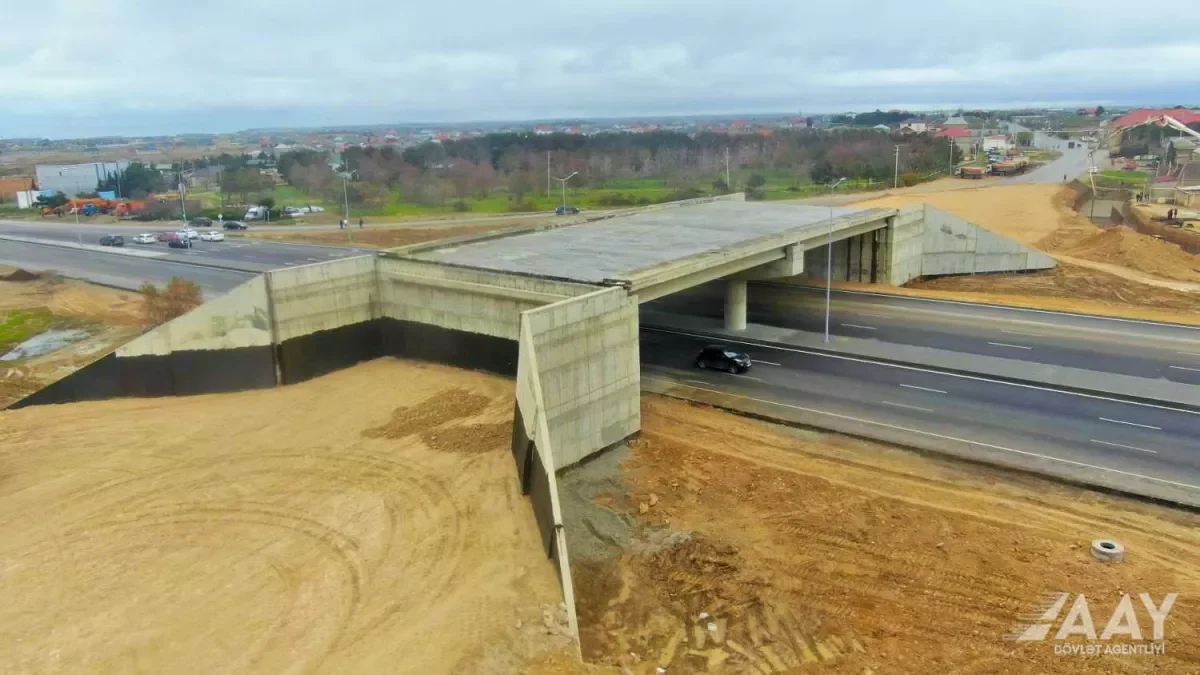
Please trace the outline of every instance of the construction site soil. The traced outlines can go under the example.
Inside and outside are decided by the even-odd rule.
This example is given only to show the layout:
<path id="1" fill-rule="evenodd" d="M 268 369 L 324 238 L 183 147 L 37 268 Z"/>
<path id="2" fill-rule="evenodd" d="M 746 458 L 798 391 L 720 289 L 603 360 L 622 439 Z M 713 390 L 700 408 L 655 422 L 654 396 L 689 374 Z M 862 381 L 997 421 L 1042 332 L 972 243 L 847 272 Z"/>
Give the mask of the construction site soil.
<path id="1" fill-rule="evenodd" d="M 646 674 L 661 666 L 669 673 L 727 672 L 966 673 L 1200 672 L 1200 607 L 1192 600 L 1200 590 L 1200 517 L 1061 486 L 1038 479 L 931 458 L 884 445 L 820 432 L 773 426 L 682 401 L 647 395 L 643 401 L 643 432 L 626 453 L 568 470 L 559 480 L 569 519 L 585 523 L 569 532 L 584 658 Z M 1141 628 L 1149 634 L 1150 618 L 1135 595 L 1149 592 L 1156 603 L 1172 592 L 1180 594 L 1165 624 L 1165 655 L 1072 657 L 1055 653 L 1056 624 L 1045 641 L 1015 642 L 1015 631 L 1046 607 L 1047 595 L 1062 592 L 1085 595 L 1099 633 L 1125 592 L 1133 595 Z M 1115 537 L 1129 549 L 1124 563 L 1100 563 L 1088 552 L 1091 540 Z M 1084 644 L 1083 636 L 1066 639 L 1067 644 Z"/>
<path id="2" fill-rule="evenodd" d="M 534 672 L 574 653 L 555 569 L 543 552 L 529 500 L 521 495 L 502 425 L 511 425 L 513 383 L 499 377 L 383 358 L 301 384 L 272 390 L 180 398 L 120 400 L 0 411 L 0 660 L 8 672 L 192 672 L 491 673 Z"/>
<path id="3" fill-rule="evenodd" d="M 39 356 L 0 362 L 0 409 L 89 363 L 132 338 L 142 330 L 142 301 L 138 294 L 65 279 L 51 274 L 34 273 L 18 268 L 0 265 L 0 325 L 4 317 L 16 312 L 44 312 L 51 318 L 46 328 L 68 328 L 86 331 L 87 337 Z"/>
<path id="4" fill-rule="evenodd" d="M 1200 324 L 1200 257 L 1186 252 L 1178 246 L 1123 227 L 1101 229 L 1073 210 L 1077 194 L 1066 186 L 1033 184 L 995 186 L 935 193 L 894 195 L 856 204 L 861 207 L 895 207 L 922 202 L 947 210 L 987 229 L 1053 255 L 1061 263 L 1055 271 L 1030 274 L 951 277 L 913 282 L 902 289 L 872 286 L 872 290 L 1064 311 L 1091 313 L 1148 320 Z"/>

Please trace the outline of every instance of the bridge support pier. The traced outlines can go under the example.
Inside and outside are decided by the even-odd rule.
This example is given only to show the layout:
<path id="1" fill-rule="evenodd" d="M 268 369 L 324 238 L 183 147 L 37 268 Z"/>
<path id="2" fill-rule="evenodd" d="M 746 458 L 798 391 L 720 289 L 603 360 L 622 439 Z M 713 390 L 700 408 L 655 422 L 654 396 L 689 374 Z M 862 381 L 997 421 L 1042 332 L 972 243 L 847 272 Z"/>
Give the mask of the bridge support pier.
<path id="1" fill-rule="evenodd" d="M 724 312 L 724 324 L 726 329 L 741 331 L 746 329 L 747 321 L 747 280 L 729 279 L 726 282 L 726 298 Z"/>

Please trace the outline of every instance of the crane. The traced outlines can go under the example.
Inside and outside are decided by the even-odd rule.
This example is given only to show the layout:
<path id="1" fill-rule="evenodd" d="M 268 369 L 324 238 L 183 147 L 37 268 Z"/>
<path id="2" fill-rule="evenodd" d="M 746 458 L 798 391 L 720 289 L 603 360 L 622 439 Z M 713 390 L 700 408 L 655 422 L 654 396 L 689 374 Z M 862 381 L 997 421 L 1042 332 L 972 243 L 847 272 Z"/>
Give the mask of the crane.
<path id="1" fill-rule="evenodd" d="M 1193 137 L 1200 140 L 1200 132 L 1196 131 L 1174 118 L 1168 115 L 1159 115 L 1129 126 L 1118 128 L 1108 134 L 1106 138 L 1106 142 L 1132 128 L 1153 124 L 1160 126 L 1168 126 Z"/>

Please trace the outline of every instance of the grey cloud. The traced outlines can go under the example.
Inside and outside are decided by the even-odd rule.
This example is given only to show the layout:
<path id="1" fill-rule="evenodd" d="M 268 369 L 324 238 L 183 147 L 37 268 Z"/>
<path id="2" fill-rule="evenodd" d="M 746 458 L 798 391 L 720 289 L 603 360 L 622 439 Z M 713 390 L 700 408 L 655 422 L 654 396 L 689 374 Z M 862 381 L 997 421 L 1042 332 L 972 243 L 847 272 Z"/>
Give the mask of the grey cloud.
<path id="1" fill-rule="evenodd" d="M 271 114 L 293 124 L 355 123 L 748 111 L 815 111 L 895 105 L 926 106 L 1075 101 L 1116 102 L 1178 102 L 1200 90 L 1200 36 L 1169 30 L 1162 17 L 1187 17 L 1191 2 L 1158 2 L 1154 13 L 1135 12 L 1117 0 L 1014 0 L 984 5 L 945 0 L 910 3 L 853 0 L 839 3 L 752 0 L 736 3 L 695 0 L 535 0 L 517 5 L 473 0 L 455 3 L 398 3 L 388 0 L 270 0 L 164 4 L 151 0 L 52 0 L 9 8 L 13 25 L 43 26 L 53 16 L 56 29 L 15 31 L 0 48 L 0 135 L 75 135 L 81 129 L 138 127 L 148 133 L 195 130 L 227 130 L 260 125 Z"/>

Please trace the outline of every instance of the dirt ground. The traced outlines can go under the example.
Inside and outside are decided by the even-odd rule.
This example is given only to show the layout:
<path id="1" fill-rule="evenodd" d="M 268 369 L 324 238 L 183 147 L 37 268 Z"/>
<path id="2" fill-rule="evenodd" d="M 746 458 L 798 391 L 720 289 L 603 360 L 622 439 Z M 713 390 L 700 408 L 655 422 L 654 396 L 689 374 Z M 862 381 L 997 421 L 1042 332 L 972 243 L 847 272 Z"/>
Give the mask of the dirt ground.
<path id="1" fill-rule="evenodd" d="M 90 334 L 87 338 L 42 356 L 0 363 L 0 409 L 98 358 L 142 332 L 141 297 L 137 294 L 48 275 L 35 274 L 7 266 L 0 266 L 0 316 L 13 310 L 46 309 L 65 325 L 86 330 Z"/>
<path id="2" fill-rule="evenodd" d="M 595 468 L 559 479 L 571 491 L 592 491 L 594 513 L 630 522 L 629 544 L 608 547 L 601 557 L 570 544 L 584 653 L 591 660 L 647 674 L 660 665 L 670 673 L 870 672 L 941 673 L 1200 672 L 1200 608 L 1193 599 L 1200 593 L 1200 517 L 1069 488 L 1029 477 L 956 464 L 862 440 L 770 425 L 664 397 L 643 398 L 643 433 L 609 476 L 597 478 Z M 1056 656 L 1052 641 L 1017 643 L 1010 636 L 1056 592 L 1084 593 L 1100 632 L 1124 593 L 1133 594 L 1140 624 L 1149 633 L 1150 618 L 1135 595 L 1147 591 L 1157 603 L 1170 591 L 1180 595 L 1165 623 L 1165 656 Z M 1090 541 L 1104 536 L 1118 539 L 1129 549 L 1123 564 L 1100 563 L 1090 556 Z"/>
<path id="3" fill-rule="evenodd" d="M 513 384 L 498 377 L 383 358 L 295 386 L 263 391 L 181 398 L 118 400 L 0 412 L 0 654 L 8 672 L 327 672 L 496 673 L 527 672 L 535 662 L 561 660 L 572 653 L 555 569 L 542 551 L 529 500 L 520 494 L 508 445 L 491 427 L 511 424 Z"/>
<path id="4" fill-rule="evenodd" d="M 1158 321 L 1200 323 L 1200 256 L 1189 254 L 1173 244 L 1123 228 L 1101 229 L 1073 210 L 1074 192 L 1059 185 L 1007 185 L 933 193 L 893 195 L 856 204 L 863 207 L 896 207 L 925 201 L 1002 235 L 1051 254 L 1061 262 L 1057 270 L 1043 273 L 946 278 L 913 282 L 901 289 L 872 286 L 870 290 L 1055 310 L 1081 312 Z"/>

